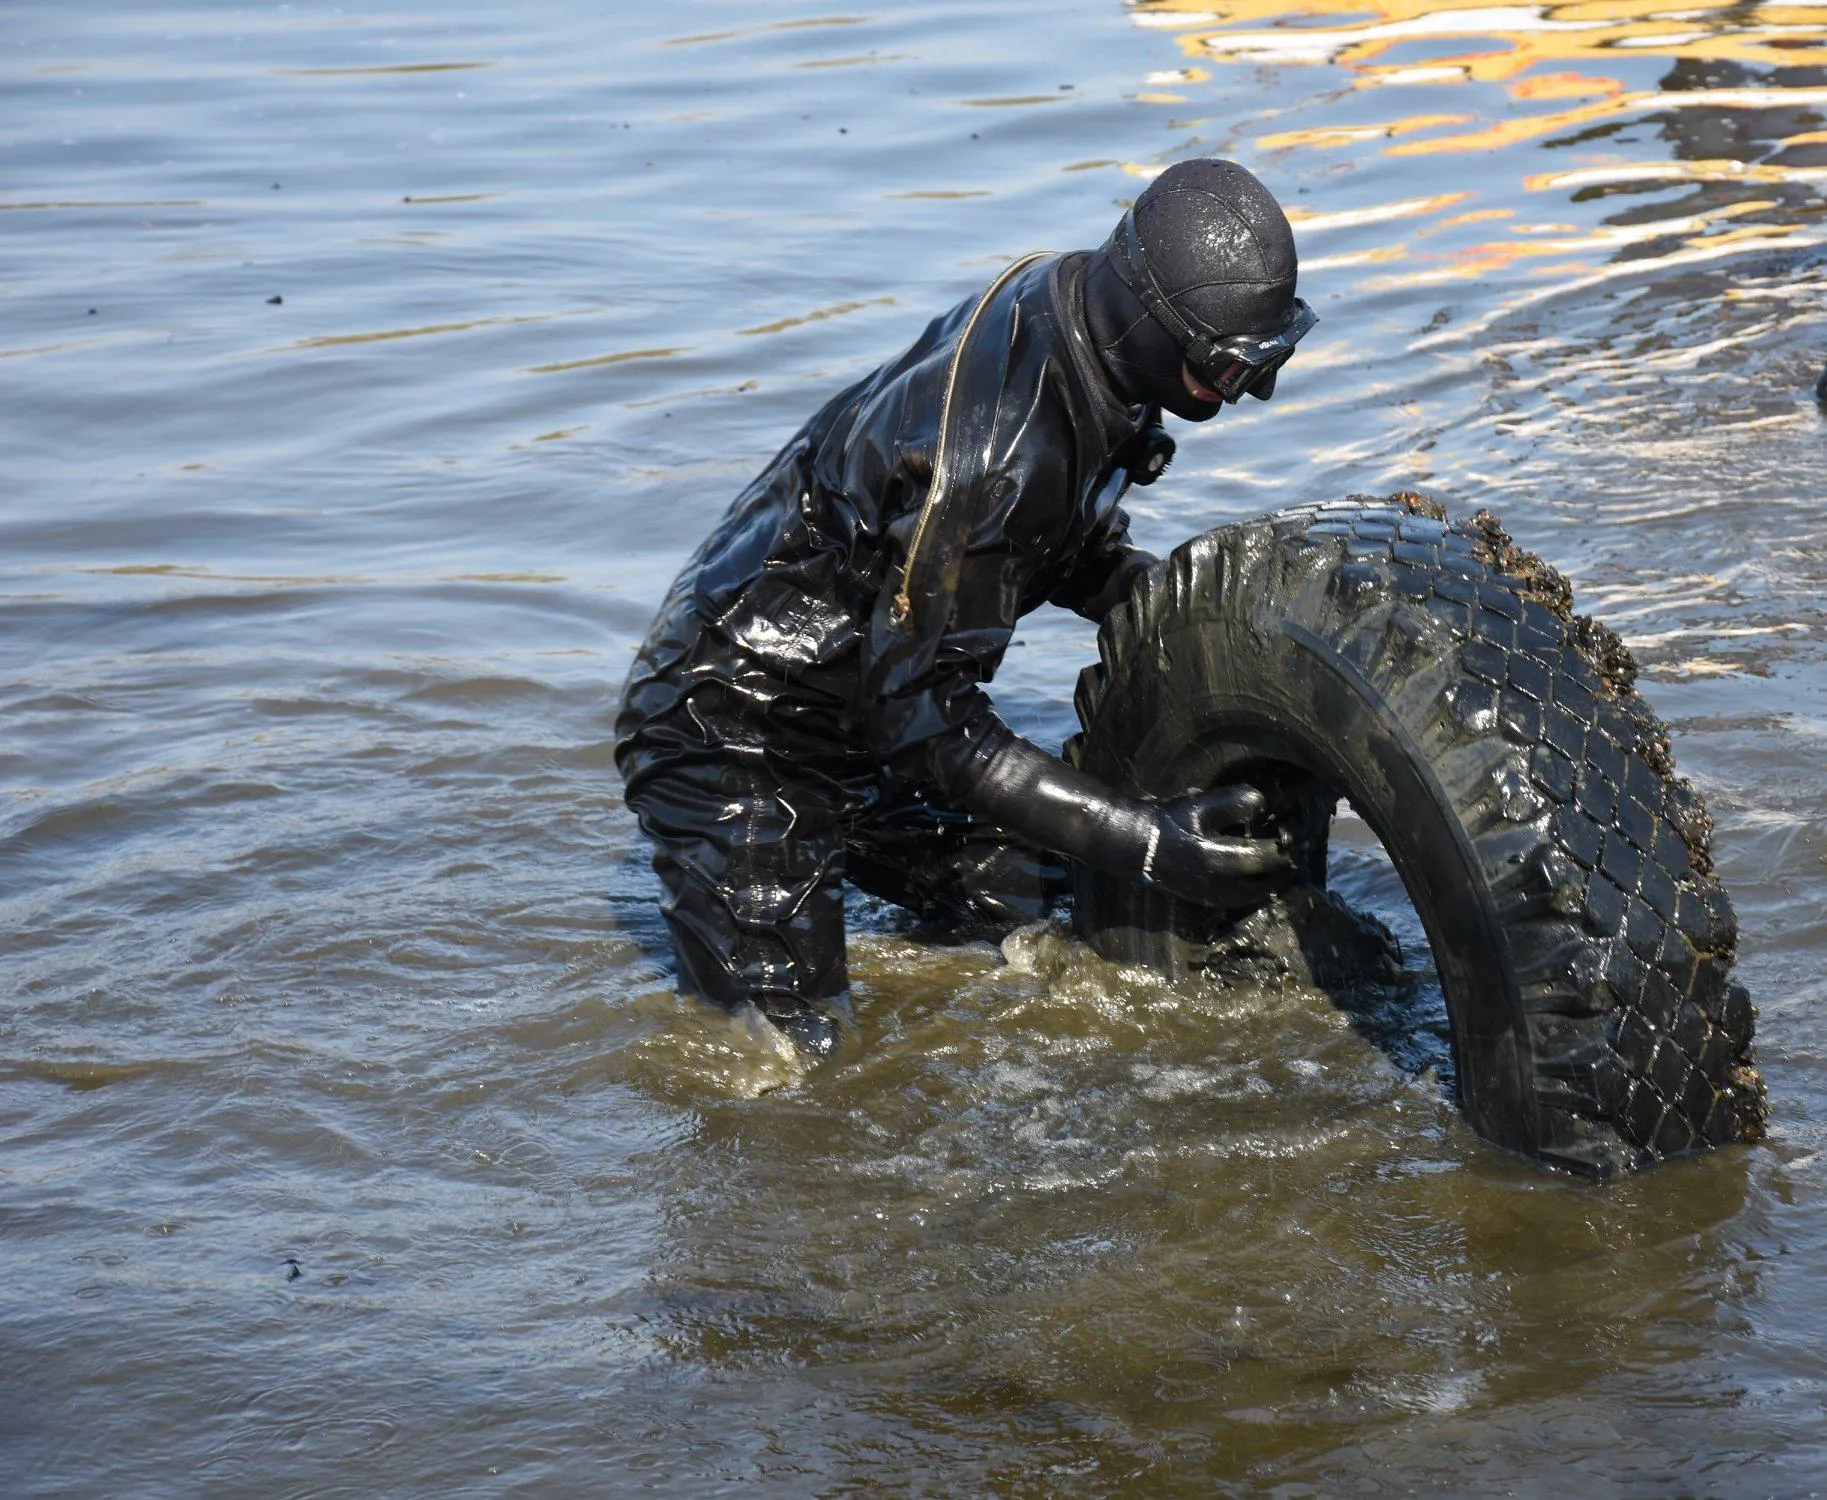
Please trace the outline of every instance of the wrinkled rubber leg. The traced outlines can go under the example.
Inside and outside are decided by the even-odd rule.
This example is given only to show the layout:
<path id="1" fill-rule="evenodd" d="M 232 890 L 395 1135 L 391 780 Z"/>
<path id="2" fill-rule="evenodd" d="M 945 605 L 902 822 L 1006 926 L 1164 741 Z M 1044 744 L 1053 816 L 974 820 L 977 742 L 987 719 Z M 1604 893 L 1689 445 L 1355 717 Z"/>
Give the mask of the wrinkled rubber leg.
<path id="1" fill-rule="evenodd" d="M 846 878 L 861 890 L 915 913 L 923 920 L 1005 930 L 1044 919 L 1071 884 L 1070 870 L 1064 861 L 982 819 L 939 805 L 937 790 L 896 782 L 870 812 L 851 823 L 846 832 Z"/>
<path id="2" fill-rule="evenodd" d="M 667 894 L 661 908 L 673 940 L 682 991 L 732 1010 L 751 1002 L 805 1049 L 822 1054 L 834 1048 L 839 1034 L 834 1014 L 848 993 L 842 899 L 843 847 L 837 812 L 814 792 L 775 785 L 762 772 L 735 761 L 707 761 L 674 767 L 645 777 L 630 802 L 654 845 L 653 865 Z"/>

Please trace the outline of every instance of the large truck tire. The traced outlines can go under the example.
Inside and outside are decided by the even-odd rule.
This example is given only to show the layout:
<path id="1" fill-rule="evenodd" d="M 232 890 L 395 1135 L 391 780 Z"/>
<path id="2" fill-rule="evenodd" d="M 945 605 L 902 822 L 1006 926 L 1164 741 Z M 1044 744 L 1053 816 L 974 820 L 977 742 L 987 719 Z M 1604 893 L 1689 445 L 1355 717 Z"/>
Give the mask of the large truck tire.
<path id="1" fill-rule="evenodd" d="M 1425 929 L 1449 1011 L 1459 1103 L 1480 1136 L 1556 1167 L 1602 1179 L 1670 1155 L 1763 1136 L 1766 1098 L 1750 1057 L 1754 1011 L 1745 989 L 1729 980 L 1737 931 L 1731 902 L 1712 874 L 1710 817 L 1688 781 L 1676 776 L 1665 728 L 1634 689 L 1635 663 L 1609 629 L 1573 614 L 1571 590 L 1559 573 L 1514 546 L 1489 513 L 1452 523 L 1434 502 L 1407 494 L 1300 507 L 1189 540 L 1145 574 L 1100 630 L 1100 662 L 1082 674 L 1076 699 L 1082 730 L 1067 746 L 1067 759 L 1125 791 L 1158 799 L 1241 779 L 1263 788 L 1282 827 L 1293 829 L 1304 881 L 1324 888 L 1327 827 L 1342 796 L 1380 838 Z M 1075 872 L 1075 929 L 1104 957 L 1184 974 L 1221 949 L 1237 918 L 1084 869 Z"/>

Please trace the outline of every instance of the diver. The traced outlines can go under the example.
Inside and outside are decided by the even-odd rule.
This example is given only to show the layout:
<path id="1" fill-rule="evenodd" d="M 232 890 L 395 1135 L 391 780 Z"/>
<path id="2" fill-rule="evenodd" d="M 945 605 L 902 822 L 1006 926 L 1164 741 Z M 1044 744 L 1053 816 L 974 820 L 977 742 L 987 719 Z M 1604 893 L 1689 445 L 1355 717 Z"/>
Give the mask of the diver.
<path id="1" fill-rule="evenodd" d="M 1097 251 L 1029 256 L 928 327 L 908 350 L 829 400 L 744 490 L 674 583 L 630 674 L 615 729 L 626 800 L 652 844 L 682 991 L 733 1009 L 751 1002 L 808 1054 L 833 1050 L 847 1006 L 843 882 L 935 920 L 1002 927 L 1039 919 L 1067 886 L 1067 859 L 1212 906 L 1251 904 L 1292 872 L 1281 840 L 1247 834 L 1265 808 L 1255 789 L 1231 785 L 1158 803 L 1120 794 L 1011 732 L 985 693 L 1020 617 L 1047 602 L 1099 621 L 1154 558 L 1129 543 L 1122 492 L 1158 478 L 1172 452 L 1162 413 L 1202 423 L 1247 393 L 1264 401 L 1315 315 L 1296 295 L 1297 256 L 1288 220 L 1266 187 L 1235 163 L 1197 158 L 1157 176 Z"/>

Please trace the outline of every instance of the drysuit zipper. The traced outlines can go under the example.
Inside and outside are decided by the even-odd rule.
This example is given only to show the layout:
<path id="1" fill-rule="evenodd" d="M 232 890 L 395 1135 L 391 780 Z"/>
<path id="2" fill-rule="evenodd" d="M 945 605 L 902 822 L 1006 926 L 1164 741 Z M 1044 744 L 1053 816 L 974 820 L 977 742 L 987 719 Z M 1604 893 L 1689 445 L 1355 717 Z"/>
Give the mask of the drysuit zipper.
<path id="1" fill-rule="evenodd" d="M 960 334 L 947 370 L 936 442 L 932 481 L 910 540 L 900 588 L 892 601 L 890 617 L 895 626 L 906 628 L 912 615 L 911 585 L 917 558 L 931 521 L 944 500 L 951 477 L 951 466 L 948 460 L 952 410 L 958 373 L 971 334 L 981 315 L 1000 289 L 1023 269 L 1054 252 L 1040 250 L 1021 257 L 1002 271 L 978 300 Z"/>

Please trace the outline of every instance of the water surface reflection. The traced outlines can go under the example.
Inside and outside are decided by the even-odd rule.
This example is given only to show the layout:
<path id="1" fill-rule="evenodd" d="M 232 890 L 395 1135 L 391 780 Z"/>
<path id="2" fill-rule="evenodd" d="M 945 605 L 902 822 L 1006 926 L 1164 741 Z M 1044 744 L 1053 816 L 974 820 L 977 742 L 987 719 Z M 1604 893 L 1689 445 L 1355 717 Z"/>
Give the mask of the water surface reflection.
<path id="1" fill-rule="evenodd" d="M 1823 1081 L 1816 1008 L 1823 995 L 1823 423 L 1808 394 L 1827 348 L 1821 240 L 1827 97 L 1819 6 L 1070 3 L 854 10 L 712 1 L 610 14 L 551 0 L 507 11 L 18 3 L 0 56 L 10 107 L 0 146 L 0 438 L 0 995 L 0 1455 L 19 1494 L 712 1492 L 763 1483 L 782 1493 L 1801 1493 L 1821 1481 Z M 1772 1142 L 1597 1190 L 1550 1178 L 1473 1140 L 1442 1089 L 1439 1002 L 1386 860 L 1347 824 L 1337 877 L 1411 939 L 1411 986 L 1398 1012 L 1352 1019 L 1309 990 L 1175 985 L 1103 965 L 1046 931 L 994 947 L 946 941 L 859 905 L 860 1047 L 811 1073 L 745 1025 L 682 1008 L 668 987 L 652 883 L 612 776 L 608 720 L 625 661 L 678 562 L 804 413 L 1023 250 L 1100 236 L 1145 175 L 1199 150 L 1236 154 L 1290 202 L 1322 328 L 1277 399 L 1194 432 L 1138 514 L 1152 545 L 1298 497 L 1420 486 L 1465 509 L 1490 502 L 1628 636 L 1718 821 L 1773 1102 Z M 1037 617 L 997 689 L 1018 728 L 1058 741 L 1086 631 Z"/>

